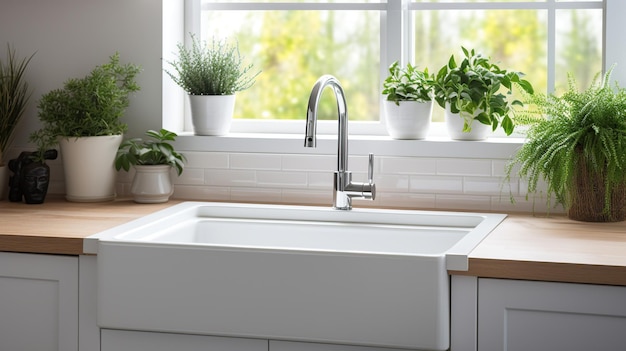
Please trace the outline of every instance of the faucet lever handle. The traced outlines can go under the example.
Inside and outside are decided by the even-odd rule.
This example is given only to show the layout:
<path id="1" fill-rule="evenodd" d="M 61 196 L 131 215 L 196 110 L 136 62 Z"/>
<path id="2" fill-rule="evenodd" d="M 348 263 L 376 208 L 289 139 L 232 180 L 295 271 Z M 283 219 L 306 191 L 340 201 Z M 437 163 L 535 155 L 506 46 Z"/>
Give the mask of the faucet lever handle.
<path id="1" fill-rule="evenodd" d="M 371 185 L 373 182 L 374 164 L 374 155 L 373 153 L 369 153 L 368 158 L 368 181 Z"/>

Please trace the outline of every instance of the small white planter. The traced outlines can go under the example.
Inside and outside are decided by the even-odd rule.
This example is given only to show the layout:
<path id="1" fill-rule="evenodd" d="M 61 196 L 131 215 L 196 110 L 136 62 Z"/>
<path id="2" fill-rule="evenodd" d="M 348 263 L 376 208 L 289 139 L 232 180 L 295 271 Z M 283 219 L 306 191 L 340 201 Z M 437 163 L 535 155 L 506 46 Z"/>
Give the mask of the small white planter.
<path id="1" fill-rule="evenodd" d="M 189 97 L 192 119 L 193 128 L 196 135 L 207 135 L 218 136 L 228 134 L 231 125 L 234 112 L 235 102 L 235 95 L 191 95 L 190 93 Z"/>
<path id="2" fill-rule="evenodd" d="M 131 187 L 131 193 L 135 202 L 140 203 L 163 203 L 168 201 L 173 192 L 173 187 L 171 177 L 171 171 L 172 167 L 168 165 L 134 165 L 135 173 Z"/>
<path id="3" fill-rule="evenodd" d="M 114 161 L 117 150 L 122 140 L 123 135 L 115 135 L 111 136 L 103 136 L 72 138 L 61 138 L 59 142 L 63 163 L 65 177 L 66 199 L 72 202 L 101 202 L 115 200 L 115 182 L 117 173 L 114 167 Z"/>
<path id="4" fill-rule="evenodd" d="M 395 102 L 384 100 L 384 106 L 386 119 L 385 120 L 387 132 L 393 139 L 424 139 L 427 135 L 429 131 L 431 123 L 432 115 L 433 102 L 400 101 L 398 106 Z"/>
<path id="5" fill-rule="evenodd" d="M 460 114 L 451 112 L 449 104 L 446 103 L 444 118 L 448 133 L 451 139 L 456 140 L 465 140 L 472 141 L 485 140 L 492 132 L 492 126 L 483 124 L 476 120 L 471 121 L 471 132 L 463 132 L 464 119 Z M 478 109 L 475 113 L 476 116 L 483 111 Z"/>

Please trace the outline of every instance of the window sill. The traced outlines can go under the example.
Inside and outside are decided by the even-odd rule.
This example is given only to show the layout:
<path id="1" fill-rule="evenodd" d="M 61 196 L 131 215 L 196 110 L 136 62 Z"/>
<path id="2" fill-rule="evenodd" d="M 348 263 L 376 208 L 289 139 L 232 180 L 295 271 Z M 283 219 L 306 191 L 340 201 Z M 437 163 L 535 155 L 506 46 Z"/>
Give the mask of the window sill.
<path id="1" fill-rule="evenodd" d="M 365 155 L 371 152 L 379 156 L 424 157 L 439 157 L 485 159 L 509 159 L 523 143 L 525 139 L 517 137 L 492 137 L 484 141 L 461 141 L 451 140 L 446 137 L 429 137 L 423 140 L 394 140 L 387 136 L 368 136 L 350 135 L 349 140 L 349 155 Z M 197 151 L 243 153 L 307 154 L 331 155 L 337 153 L 337 137 L 329 135 L 318 135 L 317 148 L 304 148 L 304 135 L 295 134 L 230 133 L 226 136 L 197 136 L 190 133 L 180 133 L 176 143 L 177 150 L 186 151 Z"/>

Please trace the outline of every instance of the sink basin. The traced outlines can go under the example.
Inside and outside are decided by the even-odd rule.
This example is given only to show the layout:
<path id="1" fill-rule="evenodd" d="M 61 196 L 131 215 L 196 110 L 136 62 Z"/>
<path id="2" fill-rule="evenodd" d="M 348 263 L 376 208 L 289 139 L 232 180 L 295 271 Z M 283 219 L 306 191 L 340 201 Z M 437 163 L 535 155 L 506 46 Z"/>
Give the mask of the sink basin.
<path id="1" fill-rule="evenodd" d="M 449 277 L 446 270 L 467 270 L 467 256 L 476 245 L 504 219 L 505 215 L 454 212 L 359 209 L 340 211 L 319 207 L 185 202 L 85 239 L 85 251 L 98 254 L 98 324 L 104 328 L 124 329 L 309 341 L 412 349 L 445 350 L 449 348 Z"/>

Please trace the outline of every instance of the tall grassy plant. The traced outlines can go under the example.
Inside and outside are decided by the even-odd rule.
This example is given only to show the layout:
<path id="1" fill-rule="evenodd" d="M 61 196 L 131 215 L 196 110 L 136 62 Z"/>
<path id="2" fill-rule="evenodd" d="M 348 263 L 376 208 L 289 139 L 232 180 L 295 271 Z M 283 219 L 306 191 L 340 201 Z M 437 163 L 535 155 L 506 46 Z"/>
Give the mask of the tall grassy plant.
<path id="1" fill-rule="evenodd" d="M 589 170 L 603 179 L 592 186 L 595 192 L 602 191 L 603 203 L 601 212 L 610 221 L 616 191 L 622 191 L 626 185 L 626 89 L 610 85 L 610 70 L 603 76 L 597 76 L 590 87 L 583 91 L 578 91 L 574 79 L 570 77 L 567 91 L 562 96 L 538 94 L 531 97 L 529 102 L 537 107 L 537 113 L 546 116 L 530 126 L 527 136 L 527 140 L 505 169 L 508 179 L 519 165 L 519 176 L 528 180 L 528 193 L 536 193 L 541 179 L 546 181 L 548 202 L 553 195 L 557 202 L 569 209 L 576 200 L 572 192 L 582 185 L 575 180 L 581 169 Z"/>
<path id="2" fill-rule="evenodd" d="M 244 60 L 239 51 L 238 45 L 230 45 L 226 42 L 213 39 L 211 45 L 201 41 L 192 35 L 192 44 L 190 50 L 181 43 L 177 44 L 178 52 L 178 60 L 168 61 L 175 72 L 165 71 L 172 79 L 172 80 L 190 94 L 195 95 L 231 95 L 236 92 L 248 89 L 255 83 L 255 79 L 260 72 L 252 74 L 253 64 L 244 65 Z"/>
<path id="3" fill-rule="evenodd" d="M 110 59 L 108 63 L 95 67 L 88 75 L 82 78 L 74 78 L 67 80 L 62 88 L 53 90 L 43 95 L 38 103 L 39 117 L 43 124 L 43 131 L 51 136 L 72 137 L 115 135 L 121 134 L 126 131 L 127 125 L 120 120 L 130 102 L 130 94 L 141 89 L 134 79 L 140 71 L 139 66 L 120 63 L 119 53 L 115 53 Z"/>
<path id="4" fill-rule="evenodd" d="M 3 165 L 2 156 L 12 139 L 14 131 L 25 110 L 28 101 L 32 92 L 29 90 L 28 83 L 24 80 L 24 76 L 26 69 L 34 54 L 27 58 L 17 59 L 15 50 L 8 44 L 5 61 L 0 60 L 0 165 Z"/>

